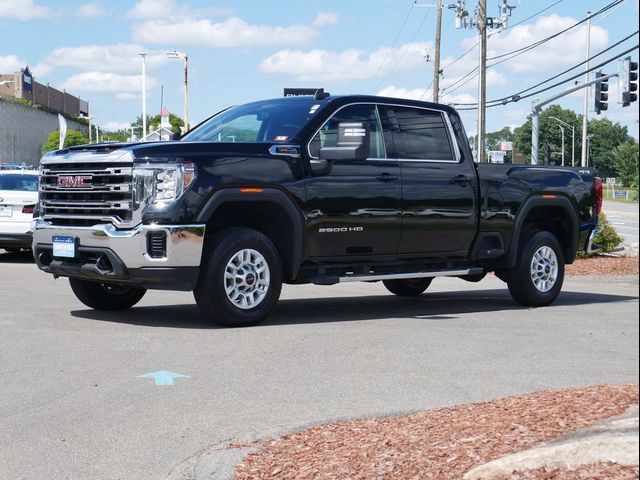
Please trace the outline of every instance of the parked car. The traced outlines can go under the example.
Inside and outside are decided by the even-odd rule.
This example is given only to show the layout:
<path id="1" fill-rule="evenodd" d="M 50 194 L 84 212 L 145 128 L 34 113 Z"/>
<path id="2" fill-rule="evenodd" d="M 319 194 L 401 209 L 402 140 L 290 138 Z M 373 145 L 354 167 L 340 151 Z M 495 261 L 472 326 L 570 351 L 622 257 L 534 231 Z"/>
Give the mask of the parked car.
<path id="1" fill-rule="evenodd" d="M 31 247 L 32 236 L 30 230 L 30 225 L 33 218 L 33 212 L 37 202 L 38 190 L 38 171 L 32 170 L 1 170 L 0 175 L 0 247 L 9 252 L 18 252 L 23 248 L 27 249 Z"/>

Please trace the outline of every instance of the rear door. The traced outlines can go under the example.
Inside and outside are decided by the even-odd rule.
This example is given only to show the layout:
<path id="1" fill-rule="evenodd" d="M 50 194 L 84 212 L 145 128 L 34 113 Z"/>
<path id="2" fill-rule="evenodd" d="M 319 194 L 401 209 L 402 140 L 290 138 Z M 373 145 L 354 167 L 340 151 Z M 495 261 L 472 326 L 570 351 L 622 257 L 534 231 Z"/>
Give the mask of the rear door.
<path id="1" fill-rule="evenodd" d="M 468 251 L 475 237 L 476 227 L 476 204 L 475 185 L 476 179 L 472 160 L 461 158 L 447 114 L 438 110 L 412 106 L 380 105 L 380 111 L 384 130 L 387 156 L 398 160 L 402 177 L 402 231 L 399 253 L 421 253 L 454 254 Z"/>

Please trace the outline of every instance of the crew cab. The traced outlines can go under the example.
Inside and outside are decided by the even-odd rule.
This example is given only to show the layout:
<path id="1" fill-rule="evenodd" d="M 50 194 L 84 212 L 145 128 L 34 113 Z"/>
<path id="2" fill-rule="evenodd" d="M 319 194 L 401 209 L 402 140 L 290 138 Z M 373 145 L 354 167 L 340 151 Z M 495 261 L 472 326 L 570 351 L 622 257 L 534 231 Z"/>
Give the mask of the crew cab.
<path id="1" fill-rule="evenodd" d="M 231 107 L 206 120 L 175 142 L 83 145 L 48 153 L 41 159 L 39 202 L 33 229 L 33 251 L 39 269 L 58 277 L 67 277 L 77 298 L 90 308 L 110 310 L 126 309 L 138 303 L 147 289 L 190 290 L 206 319 L 225 326 L 246 326 L 263 321 L 278 300 L 283 284 L 312 283 L 322 285 L 359 281 L 382 281 L 390 292 L 403 296 L 421 295 L 436 276 L 454 276 L 476 282 L 492 271 L 505 282 L 516 303 L 537 307 L 553 303 L 562 288 L 565 264 L 573 263 L 578 250 L 592 250 L 602 199 L 602 184 L 592 168 L 475 164 L 460 117 L 454 109 L 440 104 L 364 95 L 332 96 L 320 91 L 311 96 L 290 96 Z"/>

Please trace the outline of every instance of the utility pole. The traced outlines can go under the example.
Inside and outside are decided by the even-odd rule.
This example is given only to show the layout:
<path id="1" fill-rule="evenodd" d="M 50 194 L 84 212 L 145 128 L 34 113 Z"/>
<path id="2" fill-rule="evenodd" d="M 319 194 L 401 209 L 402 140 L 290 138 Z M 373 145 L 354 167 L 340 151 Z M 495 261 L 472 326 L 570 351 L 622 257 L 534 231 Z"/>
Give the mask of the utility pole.
<path id="1" fill-rule="evenodd" d="M 436 7 L 437 9 L 436 30 L 434 46 L 434 60 L 433 83 L 433 102 L 436 103 L 439 101 L 439 92 L 440 68 L 441 32 L 442 14 L 443 4 L 442 0 L 437 0 L 437 4 L 419 4 L 414 0 L 414 7 Z M 429 61 L 427 54 L 427 61 Z"/>
<path id="2" fill-rule="evenodd" d="M 486 79 L 487 35 L 487 28 L 507 28 L 509 19 L 516 6 L 508 4 L 508 0 L 503 0 L 499 5 L 499 13 L 498 17 L 487 17 L 487 4 L 486 0 L 478 0 L 475 12 L 475 20 L 471 17 L 466 9 L 466 0 L 459 0 L 447 7 L 456 11 L 456 28 L 473 28 L 477 27 L 479 32 L 479 43 L 480 47 L 479 52 L 478 79 L 478 112 L 477 155 L 476 162 L 481 163 L 486 162 L 485 148 L 486 126 Z"/>
<path id="3" fill-rule="evenodd" d="M 584 92 L 583 117 L 582 142 L 581 159 L 581 167 L 588 167 L 587 133 L 588 127 L 588 113 L 589 93 L 590 89 L 586 88 Z M 589 67 L 590 43 L 591 11 L 587 12 L 586 41 L 586 57 L 584 81 L 585 85 L 589 82 Z"/>
<path id="4" fill-rule="evenodd" d="M 144 140 L 144 138 L 147 134 L 147 129 L 146 106 L 146 58 L 147 52 L 140 52 L 139 54 L 142 58 L 142 126 L 143 130 L 141 140 Z"/>
<path id="5" fill-rule="evenodd" d="M 480 39 L 479 68 L 478 97 L 478 140 L 477 163 L 483 163 L 487 160 L 485 158 L 486 112 L 486 61 L 487 39 L 486 28 L 487 30 L 486 0 L 479 0 L 478 5 L 478 15 L 477 22 Z"/>
<path id="6" fill-rule="evenodd" d="M 442 12 L 443 5 L 441 0 L 437 0 L 437 12 L 436 31 L 435 44 L 434 65 L 434 69 L 433 76 L 434 74 L 433 85 L 433 102 L 436 103 L 439 101 L 439 91 L 440 69 L 440 56 L 441 34 Z"/>

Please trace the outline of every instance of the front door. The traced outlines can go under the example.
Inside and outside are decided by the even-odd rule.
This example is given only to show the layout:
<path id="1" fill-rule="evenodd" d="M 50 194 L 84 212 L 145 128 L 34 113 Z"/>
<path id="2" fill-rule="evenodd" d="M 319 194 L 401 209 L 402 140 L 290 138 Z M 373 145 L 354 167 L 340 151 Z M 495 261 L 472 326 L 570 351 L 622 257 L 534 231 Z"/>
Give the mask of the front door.
<path id="1" fill-rule="evenodd" d="M 310 152 L 312 159 L 318 157 L 319 148 L 336 146 L 338 124 L 342 122 L 365 122 L 369 125 L 371 150 L 369 159 L 362 161 L 332 161 L 324 173 L 309 177 L 306 182 L 307 202 L 305 212 L 311 257 L 332 257 L 360 255 L 376 255 L 396 253 L 400 239 L 401 225 L 401 189 L 400 174 L 397 160 L 386 158 L 383 136 L 376 106 L 372 104 L 352 104 L 339 109 L 319 130 L 310 143 Z"/>

